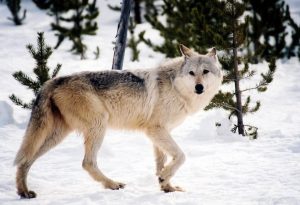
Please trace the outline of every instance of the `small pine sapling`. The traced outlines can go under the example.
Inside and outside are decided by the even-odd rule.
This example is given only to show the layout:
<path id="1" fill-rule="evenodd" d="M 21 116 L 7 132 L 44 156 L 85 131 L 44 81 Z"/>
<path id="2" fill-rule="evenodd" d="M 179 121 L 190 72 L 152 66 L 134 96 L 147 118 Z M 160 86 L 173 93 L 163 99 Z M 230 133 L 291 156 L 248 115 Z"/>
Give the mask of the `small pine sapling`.
<path id="1" fill-rule="evenodd" d="M 32 90 L 36 97 L 38 93 L 41 88 L 45 82 L 51 78 L 53 78 L 57 75 L 61 68 L 61 64 L 58 64 L 51 74 L 50 73 L 50 69 L 47 65 L 47 61 L 50 56 L 51 56 L 52 52 L 52 51 L 51 47 L 50 47 L 45 44 L 43 32 L 40 33 L 38 33 L 37 46 L 36 50 L 31 44 L 30 44 L 26 46 L 29 52 L 36 62 L 36 66 L 33 70 L 34 74 L 36 75 L 36 79 L 31 78 L 31 77 L 24 73 L 25 72 L 20 71 L 13 73 L 13 77 L 23 85 Z M 15 103 L 17 105 L 23 107 L 21 108 L 31 109 L 35 100 L 35 99 L 28 103 L 23 102 L 21 99 L 14 94 L 13 94 L 8 97 L 13 101 L 11 102 Z"/>
<path id="2" fill-rule="evenodd" d="M 72 2 L 70 11 L 72 11 L 72 16 L 68 17 L 59 16 L 60 21 L 67 23 L 73 23 L 72 27 L 66 26 L 59 24 L 52 23 L 51 25 L 53 30 L 57 31 L 56 36 L 57 34 L 58 40 L 57 44 L 54 48 L 58 48 L 65 38 L 69 38 L 73 44 L 71 49 L 75 54 L 79 54 L 82 60 L 86 58 L 85 54 L 88 47 L 83 43 L 83 35 L 96 35 L 96 31 L 98 30 L 98 26 L 96 21 L 95 21 L 99 14 L 98 9 L 96 5 L 96 0 L 91 3 L 87 0 L 76 0 Z"/>
<path id="3" fill-rule="evenodd" d="M 235 116 L 237 118 L 237 122 L 234 126 L 232 130 L 234 132 L 238 131 L 239 134 L 244 136 L 247 135 L 254 139 L 257 137 L 257 127 L 244 124 L 244 116 L 249 113 L 255 113 L 260 107 L 260 101 L 255 102 L 255 105 L 251 107 L 251 96 L 245 96 L 244 92 L 255 89 L 259 92 L 263 92 L 267 90 L 268 84 L 272 82 L 276 66 L 274 57 L 271 59 L 268 72 L 261 74 L 262 79 L 258 84 L 252 87 L 244 89 L 241 88 L 241 82 L 244 80 L 250 79 L 256 74 L 256 70 L 250 70 L 247 57 L 243 56 L 243 51 L 238 54 L 238 50 L 245 50 L 246 40 L 245 33 L 247 22 L 241 23 L 239 20 L 244 13 L 245 9 L 245 5 L 234 0 L 226 0 L 226 8 L 224 11 L 224 15 L 228 21 L 225 29 L 231 34 L 227 38 L 227 54 L 221 60 L 223 67 L 227 72 L 224 78 L 225 83 L 234 83 L 234 91 L 230 92 L 225 92 L 219 91 L 207 108 L 208 109 L 215 107 L 220 107 L 230 112 L 229 117 Z"/>
<path id="4" fill-rule="evenodd" d="M 174 57 L 180 54 L 177 49 L 177 45 L 181 43 L 193 48 L 200 53 L 205 52 L 207 48 L 218 46 L 219 48 L 223 48 L 223 38 L 229 34 L 223 28 L 226 24 L 226 17 L 224 17 L 223 12 L 226 8 L 226 0 L 212 0 L 209 1 L 199 0 L 180 1 L 176 0 L 163 0 L 162 3 L 154 5 L 153 1 L 145 0 L 145 7 L 146 12 L 145 19 L 152 27 L 158 31 L 163 39 L 163 43 L 159 44 L 152 42 L 150 38 L 146 38 L 145 32 L 141 33 L 140 37 L 143 42 L 155 51 L 163 53 L 168 57 Z M 288 5 L 282 0 L 275 0 L 271 1 L 265 0 L 248 0 L 243 2 L 246 11 L 243 17 L 247 17 L 248 24 L 247 29 L 247 49 L 245 52 L 249 53 L 248 60 L 251 63 L 257 63 L 263 60 L 269 61 L 272 57 L 281 58 L 288 58 L 299 55 L 300 47 L 300 43 L 299 25 L 296 24 L 291 17 Z M 292 41 L 287 41 L 287 35 L 292 35 Z"/>
<path id="5" fill-rule="evenodd" d="M 71 9 L 72 3 L 72 1 L 66 0 L 68 1 L 54 0 L 33 0 L 33 1 L 37 7 L 43 10 L 48 10 L 47 14 L 51 16 L 54 16 L 55 20 L 55 24 L 59 25 L 60 23 L 60 17 L 62 13 L 67 12 Z"/>
<path id="6" fill-rule="evenodd" d="M 265 19 L 272 18 L 266 10 L 269 8 L 270 3 L 274 5 L 273 1 L 251 1 L 225 0 L 221 1 L 217 0 L 205 1 L 192 0 L 188 1 L 168 0 L 164 0 L 162 4 L 151 7 L 150 11 L 146 14 L 145 19 L 151 24 L 153 28 L 159 31 L 160 35 L 163 39 L 162 43 L 158 45 L 145 35 L 145 31 L 138 34 L 141 41 L 153 49 L 154 51 L 163 53 L 168 57 L 174 57 L 179 55 L 177 48 L 178 42 L 194 48 L 198 53 L 205 53 L 207 48 L 216 46 L 224 54 L 220 60 L 227 73 L 224 79 L 224 83 L 231 83 L 235 89 L 231 92 L 221 92 L 215 96 L 213 100 L 207 108 L 220 107 L 229 111 L 229 117 L 237 117 L 237 122 L 232 131 L 237 132 L 242 135 L 249 135 L 254 139 L 257 134 L 257 128 L 244 124 L 243 117 L 248 113 L 253 113 L 258 110 L 260 106 L 260 102 L 251 102 L 251 96 L 245 96 L 247 89 L 243 90 L 244 80 L 252 78 L 257 72 L 250 69 L 248 64 L 258 62 L 262 59 L 266 59 L 270 64 L 269 71 L 262 75 L 262 81 L 250 89 L 257 89 L 257 91 L 264 91 L 270 82 L 275 71 L 275 60 L 269 61 L 274 57 L 276 58 L 284 56 L 281 51 L 286 51 L 287 47 L 282 42 L 286 34 L 285 25 L 274 25 L 271 20 L 260 21 L 261 15 Z M 276 3 L 275 8 L 271 8 L 281 14 L 275 17 L 283 18 L 281 22 L 285 22 L 289 15 L 288 7 Z M 294 29 L 292 42 L 295 42 L 293 50 L 290 50 L 291 54 L 296 51 L 299 55 L 299 40 L 296 39 L 299 35 L 299 29 Z M 277 36 L 275 40 L 275 46 L 270 47 L 273 36 Z M 265 43 L 261 46 L 260 41 L 263 37 L 268 37 L 263 39 Z M 266 53 L 265 44 L 268 48 L 269 53 Z M 291 26 L 297 28 L 295 23 Z M 275 26 L 277 33 L 273 32 Z M 282 0 L 276 0 L 276 2 L 282 2 Z"/>
<path id="7" fill-rule="evenodd" d="M 250 54 L 249 61 L 255 63 L 264 59 L 268 61 L 273 57 L 280 58 L 286 57 L 290 57 L 289 51 L 291 51 L 290 47 L 293 46 L 287 42 L 286 36 L 288 35 L 289 30 L 294 31 L 294 27 L 289 25 L 292 20 L 290 16 L 289 7 L 284 0 L 277 0 L 269 1 L 265 0 L 261 1 L 253 0 L 248 0 L 246 5 L 246 9 L 252 13 L 246 17 L 252 27 L 249 26 L 247 31 L 248 39 L 248 44 Z"/>
<path id="8" fill-rule="evenodd" d="M 168 57 L 176 57 L 180 54 L 177 48 L 179 43 L 181 43 L 189 47 L 194 48 L 197 52 L 202 53 L 206 52 L 208 47 L 213 47 L 217 45 L 223 45 L 223 36 L 227 35 L 222 29 L 224 20 L 223 19 L 222 11 L 224 8 L 224 2 L 217 0 L 204 1 L 194 0 L 185 1 L 171 0 L 164 0 L 162 6 L 149 5 L 149 12 L 146 11 L 145 20 L 151 24 L 154 29 L 158 30 L 163 39 L 163 43 L 159 45 L 153 42 L 145 36 L 145 31 L 140 33 L 139 37 L 141 41 L 153 49 L 154 51 L 164 53 Z M 163 22 L 161 19 L 162 15 L 166 18 Z"/>
<path id="9" fill-rule="evenodd" d="M 300 25 L 298 25 L 291 17 L 290 19 L 290 25 L 293 29 L 292 30 L 291 36 L 292 40 L 290 46 L 287 51 L 288 58 L 295 56 L 299 58 L 300 61 Z"/>
<path id="10" fill-rule="evenodd" d="M 21 9 L 21 4 L 20 6 L 21 1 L 19 0 L 6 0 L 6 3 L 12 15 L 12 18 L 9 17 L 8 19 L 14 22 L 16 26 L 17 25 L 22 25 L 22 23 L 26 17 L 26 10 L 23 10 L 23 14 L 21 18 L 19 15 L 19 13 Z"/>

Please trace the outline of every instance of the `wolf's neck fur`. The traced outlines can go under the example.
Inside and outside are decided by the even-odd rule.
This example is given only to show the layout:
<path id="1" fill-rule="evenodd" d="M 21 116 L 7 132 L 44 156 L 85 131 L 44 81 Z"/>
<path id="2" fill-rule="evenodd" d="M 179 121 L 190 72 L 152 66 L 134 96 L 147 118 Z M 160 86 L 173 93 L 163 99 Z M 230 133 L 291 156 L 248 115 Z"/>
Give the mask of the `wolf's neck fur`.
<path id="1" fill-rule="evenodd" d="M 176 57 L 178 58 L 169 59 L 159 65 L 160 70 L 176 69 L 174 70 L 179 71 L 182 66 L 182 65 L 184 62 L 184 57 Z"/>

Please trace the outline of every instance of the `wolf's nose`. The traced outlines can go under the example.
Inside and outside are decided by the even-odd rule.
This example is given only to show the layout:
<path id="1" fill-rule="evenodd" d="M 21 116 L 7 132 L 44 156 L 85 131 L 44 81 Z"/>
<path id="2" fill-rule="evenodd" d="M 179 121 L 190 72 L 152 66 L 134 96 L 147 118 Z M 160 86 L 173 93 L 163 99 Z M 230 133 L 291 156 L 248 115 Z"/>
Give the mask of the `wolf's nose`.
<path id="1" fill-rule="evenodd" d="M 204 93 L 203 92 L 203 90 L 204 88 L 202 84 L 196 84 L 195 88 L 195 92 L 198 94 Z"/>

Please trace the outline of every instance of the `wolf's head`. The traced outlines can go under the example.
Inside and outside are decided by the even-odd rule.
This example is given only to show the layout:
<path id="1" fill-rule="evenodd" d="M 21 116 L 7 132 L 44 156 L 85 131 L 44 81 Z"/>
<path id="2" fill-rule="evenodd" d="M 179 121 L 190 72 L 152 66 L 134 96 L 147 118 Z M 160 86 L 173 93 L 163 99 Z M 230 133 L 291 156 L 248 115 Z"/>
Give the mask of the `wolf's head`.
<path id="1" fill-rule="evenodd" d="M 220 64 L 217 57 L 215 48 L 212 48 L 211 51 L 204 55 L 198 53 L 193 51 L 180 43 L 180 50 L 184 58 L 184 63 L 182 64 L 180 78 L 181 90 L 185 92 L 193 92 L 199 95 L 206 92 L 219 86 L 222 79 L 221 65 Z"/>

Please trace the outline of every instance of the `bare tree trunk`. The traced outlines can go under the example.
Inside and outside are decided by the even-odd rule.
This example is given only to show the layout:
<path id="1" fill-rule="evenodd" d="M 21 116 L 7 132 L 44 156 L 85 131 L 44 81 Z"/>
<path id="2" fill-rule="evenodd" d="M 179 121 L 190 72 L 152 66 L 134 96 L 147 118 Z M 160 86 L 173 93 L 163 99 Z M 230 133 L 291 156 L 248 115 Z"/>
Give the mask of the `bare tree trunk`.
<path id="1" fill-rule="evenodd" d="M 256 65 L 258 63 L 258 59 L 257 54 L 258 56 L 259 40 L 259 36 L 256 35 L 259 35 L 259 32 L 255 32 L 255 31 L 253 32 L 255 36 L 254 45 L 254 52 L 253 61 Z M 258 28 L 257 23 L 257 15 L 255 9 L 253 9 L 253 26 L 254 24 L 253 29 L 257 30 L 256 29 Z"/>
<path id="2" fill-rule="evenodd" d="M 134 15 L 135 23 L 139 24 L 143 21 L 141 19 L 140 4 L 140 0 L 134 0 Z"/>
<path id="3" fill-rule="evenodd" d="M 127 34 L 129 18 L 131 6 L 131 0 L 123 0 L 120 19 L 118 26 L 118 28 L 116 38 L 117 38 L 115 47 L 113 60 L 112 69 L 121 70 L 122 70 L 124 55 L 125 51 Z"/>
<path id="4" fill-rule="evenodd" d="M 238 69 L 238 63 L 237 48 L 237 44 L 236 40 L 237 36 L 236 31 L 236 22 L 234 22 L 233 35 L 233 49 L 234 67 L 235 85 L 236 106 L 237 110 L 237 112 L 236 110 L 238 133 L 244 136 L 245 134 L 243 121 L 242 106 L 241 98 L 240 81 L 240 75 Z"/>

